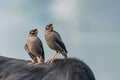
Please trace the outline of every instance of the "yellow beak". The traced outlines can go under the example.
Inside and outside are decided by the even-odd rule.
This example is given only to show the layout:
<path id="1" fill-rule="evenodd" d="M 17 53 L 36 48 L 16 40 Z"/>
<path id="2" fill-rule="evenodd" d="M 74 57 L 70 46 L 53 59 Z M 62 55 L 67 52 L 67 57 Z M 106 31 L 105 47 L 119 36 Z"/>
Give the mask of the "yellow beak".
<path id="1" fill-rule="evenodd" d="M 38 28 L 36 32 L 40 32 L 40 30 Z"/>

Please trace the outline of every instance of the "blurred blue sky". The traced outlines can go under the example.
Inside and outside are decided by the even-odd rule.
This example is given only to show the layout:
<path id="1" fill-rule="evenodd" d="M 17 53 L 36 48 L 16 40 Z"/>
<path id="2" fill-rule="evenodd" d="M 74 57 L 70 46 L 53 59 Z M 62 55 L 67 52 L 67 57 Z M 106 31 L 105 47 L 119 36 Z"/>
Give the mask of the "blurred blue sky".
<path id="1" fill-rule="evenodd" d="M 44 44 L 44 47 L 46 55 L 46 60 L 48 60 L 55 52 L 49 49 L 45 42 L 44 35 L 45 26 L 50 23 L 54 23 L 55 27 L 54 27 L 56 31 L 58 31 L 61 35 L 64 41 L 69 53 L 68 54 L 69 57 L 74 57 L 82 60 L 90 66 L 94 73 L 96 78 L 96 80 L 119 80 L 120 78 L 119 73 L 120 75 L 120 62 L 119 64 L 120 56 L 120 19 L 120 0 L 0 0 L 0 51 L 0 55 L 10 57 L 22 59 L 26 59 L 26 60 L 30 59 L 27 53 L 25 52 L 24 47 L 29 31 L 34 28 L 39 28 L 40 30 L 39 36 Z"/>

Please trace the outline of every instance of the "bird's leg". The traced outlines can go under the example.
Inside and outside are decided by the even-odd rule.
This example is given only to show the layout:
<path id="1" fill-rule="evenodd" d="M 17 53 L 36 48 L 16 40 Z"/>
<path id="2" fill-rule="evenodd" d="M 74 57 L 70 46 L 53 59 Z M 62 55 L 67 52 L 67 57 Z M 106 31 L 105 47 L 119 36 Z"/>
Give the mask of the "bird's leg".
<path id="1" fill-rule="evenodd" d="M 56 56 L 58 53 L 56 53 L 53 57 L 48 60 L 47 63 L 51 62 L 51 60 L 53 60 Z"/>
<path id="2" fill-rule="evenodd" d="M 57 59 L 60 54 L 59 51 L 54 58 L 49 62 L 50 64 L 56 59 Z"/>
<path id="3" fill-rule="evenodd" d="M 64 57 L 64 61 L 63 61 L 64 63 L 67 59 L 68 58 L 66 53 L 64 49 L 62 52 L 62 54 Z"/>
<path id="4" fill-rule="evenodd" d="M 34 60 L 36 64 L 37 61 L 38 63 L 37 58 L 35 58 L 35 56 L 30 53 L 29 54 L 29 55 L 32 59 L 33 60 Z"/>
<path id="5" fill-rule="evenodd" d="M 27 64 L 29 65 L 34 64 L 37 59 L 35 56 L 32 61 Z"/>
<path id="6" fill-rule="evenodd" d="M 65 51 L 63 51 L 62 54 L 63 55 L 65 59 L 67 59 L 67 55 Z"/>
<path id="7" fill-rule="evenodd" d="M 44 60 L 42 56 L 40 56 L 40 61 L 39 59 L 38 63 L 35 64 L 38 64 L 44 63 Z"/>
<path id="8" fill-rule="evenodd" d="M 59 51 L 58 53 L 54 58 L 53 60 L 57 59 L 60 54 Z"/>

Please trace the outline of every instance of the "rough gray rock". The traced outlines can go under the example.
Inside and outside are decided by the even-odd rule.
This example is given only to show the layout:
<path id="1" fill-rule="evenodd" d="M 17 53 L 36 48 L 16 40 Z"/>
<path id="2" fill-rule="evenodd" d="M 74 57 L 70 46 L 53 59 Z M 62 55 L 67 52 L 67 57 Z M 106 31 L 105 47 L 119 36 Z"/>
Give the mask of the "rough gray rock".
<path id="1" fill-rule="evenodd" d="M 55 60 L 52 64 L 48 64 L 50 65 L 43 63 L 45 64 L 37 65 L 27 65 L 28 61 L 15 59 L 11 58 L 4 57 L 0 56 L 0 80 L 95 80 L 95 78 L 90 68 L 82 61 L 76 59 L 70 58 L 65 61 L 61 59 L 59 59 Z"/>

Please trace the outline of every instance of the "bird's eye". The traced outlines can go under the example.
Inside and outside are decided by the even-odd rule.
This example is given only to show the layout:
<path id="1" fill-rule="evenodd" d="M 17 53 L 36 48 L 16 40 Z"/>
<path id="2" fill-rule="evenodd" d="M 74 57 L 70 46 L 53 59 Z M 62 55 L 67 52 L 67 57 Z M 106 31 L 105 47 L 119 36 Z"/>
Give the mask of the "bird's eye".
<path id="1" fill-rule="evenodd" d="M 36 33 L 32 31 L 31 34 L 35 34 Z"/>
<path id="2" fill-rule="evenodd" d="M 50 26 L 50 28 L 53 28 L 53 26 Z"/>
<path id="3" fill-rule="evenodd" d="M 47 29 L 49 29 L 48 25 L 46 28 Z"/>

